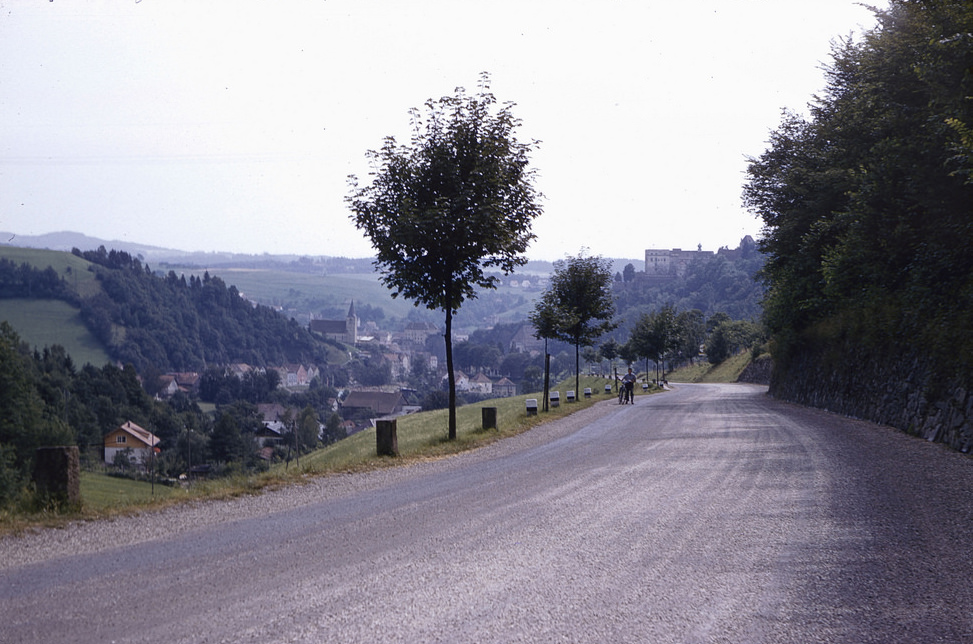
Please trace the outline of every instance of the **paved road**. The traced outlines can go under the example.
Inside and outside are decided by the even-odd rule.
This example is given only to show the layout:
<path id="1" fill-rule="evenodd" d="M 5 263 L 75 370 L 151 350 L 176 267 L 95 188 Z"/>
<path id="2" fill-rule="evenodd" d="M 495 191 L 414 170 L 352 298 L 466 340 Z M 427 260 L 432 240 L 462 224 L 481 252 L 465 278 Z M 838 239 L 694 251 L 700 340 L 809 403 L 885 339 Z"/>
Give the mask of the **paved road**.
<path id="1" fill-rule="evenodd" d="M 741 385 L 680 385 L 672 392 L 639 399 L 633 407 L 607 403 L 472 454 L 375 473 L 335 477 L 256 497 L 0 540 L 0 642 L 57 642 L 793 642 L 973 642 L 973 460 L 889 429 L 772 401 L 761 387 Z"/>

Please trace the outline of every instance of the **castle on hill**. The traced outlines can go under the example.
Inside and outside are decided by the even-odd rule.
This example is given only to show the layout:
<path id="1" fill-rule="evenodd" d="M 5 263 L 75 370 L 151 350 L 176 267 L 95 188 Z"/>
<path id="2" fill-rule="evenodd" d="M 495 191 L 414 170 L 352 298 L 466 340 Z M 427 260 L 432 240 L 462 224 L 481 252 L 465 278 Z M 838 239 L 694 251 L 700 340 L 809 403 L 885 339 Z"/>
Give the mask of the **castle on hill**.
<path id="1" fill-rule="evenodd" d="M 695 251 L 676 248 L 672 249 L 645 249 L 645 266 L 644 271 L 647 276 L 672 278 L 684 275 L 690 263 L 698 259 L 707 259 L 717 256 L 724 257 L 728 260 L 733 261 L 740 259 L 748 252 L 756 249 L 756 243 L 750 235 L 746 235 L 735 250 L 723 247 L 716 252 L 703 250 L 700 244 Z"/>

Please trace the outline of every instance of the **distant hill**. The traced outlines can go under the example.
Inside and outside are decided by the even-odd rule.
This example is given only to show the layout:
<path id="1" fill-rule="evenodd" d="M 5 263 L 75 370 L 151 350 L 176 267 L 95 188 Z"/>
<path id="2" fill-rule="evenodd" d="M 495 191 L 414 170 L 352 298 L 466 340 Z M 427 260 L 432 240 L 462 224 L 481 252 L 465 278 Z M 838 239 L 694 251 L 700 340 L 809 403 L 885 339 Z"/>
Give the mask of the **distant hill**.
<path id="1" fill-rule="evenodd" d="M 305 328 L 312 316 L 325 319 L 343 319 L 353 299 L 362 322 L 374 322 L 381 331 L 398 331 L 414 320 L 442 325 L 442 315 L 400 298 L 395 300 L 380 282 L 371 258 L 314 257 L 294 255 L 252 255 L 228 253 L 192 253 L 133 242 L 103 240 L 72 231 L 34 236 L 0 233 L 0 256 L 19 262 L 26 261 L 40 268 L 53 265 L 82 297 L 91 298 L 103 284 L 84 266 L 69 268 L 69 262 L 84 261 L 69 252 L 76 247 L 83 254 L 105 250 L 125 253 L 163 278 L 171 273 L 185 280 L 209 273 L 253 302 L 276 309 Z M 614 273 L 632 275 L 631 265 L 635 270 L 633 281 L 616 282 L 617 312 L 621 325 L 616 335 L 622 338 L 638 315 L 672 303 L 680 310 L 697 308 L 707 315 L 720 310 L 739 320 L 760 317 L 762 290 L 753 280 L 753 274 L 762 264 L 762 257 L 752 256 L 743 261 L 725 261 L 724 257 L 694 264 L 678 279 L 663 283 L 644 279 L 644 259 L 611 258 Z M 531 261 L 514 275 L 504 278 L 501 286 L 464 303 L 453 323 L 458 334 L 526 320 L 553 269 L 552 263 Z"/>
<path id="2" fill-rule="evenodd" d="M 279 366 L 291 363 L 326 365 L 328 347 L 303 326 L 271 309 L 245 300 L 235 287 L 206 272 L 201 276 L 156 275 L 125 251 L 78 251 L 74 254 L 57 251 L 0 247 L 0 311 L 28 341 L 36 346 L 56 343 L 66 347 L 74 336 L 77 347 L 84 347 L 97 358 L 102 348 L 113 360 L 134 365 L 139 372 L 151 368 L 166 371 L 203 371 L 207 366 L 242 362 L 257 366 Z M 52 306 L 39 303 L 61 301 L 65 306 Z"/>
<path id="3" fill-rule="evenodd" d="M 12 246 L 69 252 L 74 248 L 85 250 L 95 250 L 100 246 L 104 246 L 108 249 L 122 250 L 134 256 L 149 257 L 158 254 L 172 255 L 180 252 L 145 244 L 115 240 L 105 240 L 92 237 L 77 232 L 63 231 L 64 232 L 49 233 L 35 236 L 24 235 L 8 232 L 0 232 L 0 243 L 5 246 Z"/>
<path id="4" fill-rule="evenodd" d="M 313 270 L 330 274 L 353 273 L 363 274 L 373 272 L 373 257 L 352 258 L 322 255 L 318 256 L 294 254 L 246 254 L 216 251 L 208 252 L 196 252 L 160 247 L 144 243 L 119 240 L 107 240 L 86 235 L 78 232 L 66 231 L 32 236 L 0 231 L 0 247 L 7 246 L 53 250 L 68 252 L 75 248 L 85 251 L 93 251 L 102 246 L 109 250 L 124 251 L 155 268 L 159 265 L 189 266 L 210 268 L 217 267 L 229 267 L 242 268 L 271 265 L 290 272 L 306 272 Z M 549 275 L 553 270 L 553 262 L 531 259 L 518 273 L 528 275 Z M 621 272 L 627 264 L 631 263 L 640 268 L 644 259 L 617 258 L 612 260 L 615 271 Z"/>

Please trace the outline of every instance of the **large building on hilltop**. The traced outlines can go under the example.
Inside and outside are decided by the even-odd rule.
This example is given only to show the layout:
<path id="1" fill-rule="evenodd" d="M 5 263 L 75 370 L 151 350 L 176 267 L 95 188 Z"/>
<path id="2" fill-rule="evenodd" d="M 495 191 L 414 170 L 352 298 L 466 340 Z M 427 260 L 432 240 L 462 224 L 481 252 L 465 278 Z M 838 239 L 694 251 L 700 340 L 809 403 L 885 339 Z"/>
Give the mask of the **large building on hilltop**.
<path id="1" fill-rule="evenodd" d="M 707 259 L 719 256 L 731 261 L 736 261 L 758 251 L 756 243 L 749 234 L 740 240 L 739 248 L 733 249 L 722 247 L 716 252 L 703 250 L 700 244 L 695 251 L 678 249 L 646 249 L 645 254 L 645 267 L 644 271 L 646 276 L 661 278 L 675 278 L 685 274 L 689 264 L 699 259 Z"/>
<path id="2" fill-rule="evenodd" d="M 696 251 L 690 251 L 679 249 L 646 249 L 645 254 L 645 267 L 644 271 L 647 276 L 674 277 L 683 275 L 686 271 L 687 266 L 696 259 L 713 257 L 714 253 L 710 251 L 703 251 L 700 245 Z"/>

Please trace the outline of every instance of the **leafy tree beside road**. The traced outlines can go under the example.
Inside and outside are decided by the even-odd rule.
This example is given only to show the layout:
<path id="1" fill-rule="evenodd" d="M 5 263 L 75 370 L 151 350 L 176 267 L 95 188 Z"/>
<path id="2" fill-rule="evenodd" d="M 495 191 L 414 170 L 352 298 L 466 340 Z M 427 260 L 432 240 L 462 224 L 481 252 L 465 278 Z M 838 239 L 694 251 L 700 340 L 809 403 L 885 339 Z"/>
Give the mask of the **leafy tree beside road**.
<path id="1" fill-rule="evenodd" d="M 656 380 L 660 379 L 658 368 L 663 362 L 678 346 L 677 342 L 678 338 L 675 324 L 676 316 L 674 306 L 666 305 L 659 311 L 649 314 L 641 315 L 633 328 L 629 342 L 633 351 L 640 357 L 645 358 L 646 362 L 646 373 L 648 373 L 648 361 L 652 360 L 657 366 Z"/>
<path id="2" fill-rule="evenodd" d="M 949 366 L 961 378 L 969 375 L 973 354 L 973 252 L 973 183 L 970 179 L 973 112 L 973 5 L 966 0 L 928 2 L 892 0 L 887 10 L 876 12 L 880 27 L 865 34 L 860 42 L 839 42 L 827 71 L 828 85 L 810 107 L 811 119 L 787 113 L 764 154 L 750 160 L 743 201 L 763 222 L 764 279 L 769 288 L 765 302 L 766 321 L 776 341 L 775 360 L 780 361 L 810 337 L 867 348 L 878 363 L 907 352 L 923 359 L 933 353 L 937 371 Z"/>
<path id="3" fill-rule="evenodd" d="M 613 274 L 611 261 L 598 256 L 586 257 L 582 252 L 577 257 L 569 256 L 567 260 L 556 262 L 548 288 L 537 302 L 529 318 L 535 328 L 537 337 L 568 342 L 575 347 L 575 357 L 576 393 L 580 382 L 580 354 L 582 346 L 592 346 L 599 337 L 616 326 L 612 321 L 615 311 L 612 289 Z"/>
<path id="4" fill-rule="evenodd" d="M 521 122 L 513 116 L 510 103 L 497 107 L 495 96 L 488 92 L 488 77 L 483 76 L 479 95 L 470 96 L 460 87 L 454 96 L 426 101 L 427 118 L 423 119 L 417 109 L 412 111 L 414 134 L 409 144 L 400 144 L 390 136 L 380 150 L 367 152 L 374 168 L 372 184 L 360 188 L 356 177 L 350 177 L 351 194 L 347 198 L 355 225 L 369 237 L 377 253 L 376 265 L 393 297 L 402 296 L 428 308 L 445 312 L 446 363 L 449 381 L 448 437 L 456 439 L 456 399 L 452 343 L 452 318 L 466 299 L 476 298 L 477 290 L 495 288 L 497 277 L 486 273 L 489 268 L 508 274 L 528 261 L 523 254 L 534 237 L 531 228 L 533 219 L 542 213 L 528 156 L 537 143 L 520 143 L 513 132 Z"/>

